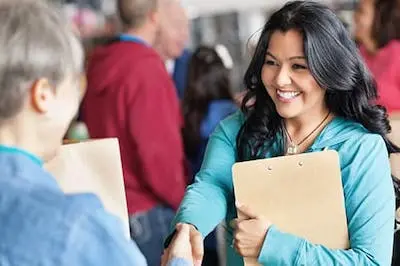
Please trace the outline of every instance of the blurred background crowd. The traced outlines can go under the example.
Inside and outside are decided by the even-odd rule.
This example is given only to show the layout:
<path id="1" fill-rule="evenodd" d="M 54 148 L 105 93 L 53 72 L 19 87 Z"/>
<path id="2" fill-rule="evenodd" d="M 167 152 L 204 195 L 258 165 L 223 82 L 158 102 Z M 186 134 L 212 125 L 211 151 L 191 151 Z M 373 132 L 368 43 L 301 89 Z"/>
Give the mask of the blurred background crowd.
<path id="1" fill-rule="evenodd" d="M 126 1 L 108 0 L 57 0 L 74 26 L 79 32 L 83 40 L 87 54 L 88 89 L 80 114 L 68 133 L 68 138 L 81 140 L 86 138 L 119 137 L 125 178 L 131 229 L 131 235 L 149 261 L 149 265 L 157 265 L 163 242 L 169 231 L 168 227 L 181 200 L 186 186 L 192 182 L 195 174 L 200 168 L 208 138 L 218 123 L 238 109 L 245 91 L 242 80 L 260 31 L 269 15 L 286 0 L 160 0 L 162 9 L 157 16 L 151 0 L 136 0 Z M 379 100 L 392 115 L 400 111 L 400 0 L 325 0 L 324 2 L 335 10 L 359 46 L 361 53 L 377 82 L 380 96 Z M 225 230 L 219 229 L 206 239 L 206 255 L 203 265 L 223 265 L 223 248 L 218 240 Z M 128 86 L 130 91 L 111 95 L 110 91 Z"/>

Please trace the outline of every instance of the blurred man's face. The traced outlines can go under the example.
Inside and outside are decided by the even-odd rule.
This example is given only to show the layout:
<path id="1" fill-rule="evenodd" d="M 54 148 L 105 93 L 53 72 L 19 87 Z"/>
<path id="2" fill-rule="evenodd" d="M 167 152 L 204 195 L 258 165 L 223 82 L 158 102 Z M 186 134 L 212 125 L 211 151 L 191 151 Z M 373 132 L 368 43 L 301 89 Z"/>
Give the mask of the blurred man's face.
<path id="1" fill-rule="evenodd" d="M 179 6 L 175 6 L 166 11 L 161 21 L 160 30 L 156 47 L 159 52 L 164 60 L 175 59 L 181 55 L 184 49 L 189 37 L 189 22 L 185 12 L 183 8 Z"/>

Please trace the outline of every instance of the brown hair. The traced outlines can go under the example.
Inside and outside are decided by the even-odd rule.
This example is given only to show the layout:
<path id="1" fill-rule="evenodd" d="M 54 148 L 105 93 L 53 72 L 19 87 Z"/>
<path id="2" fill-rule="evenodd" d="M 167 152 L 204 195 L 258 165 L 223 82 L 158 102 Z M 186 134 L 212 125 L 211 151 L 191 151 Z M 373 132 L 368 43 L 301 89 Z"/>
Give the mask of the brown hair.
<path id="1" fill-rule="evenodd" d="M 372 32 L 372 36 L 375 41 L 377 45 L 377 48 L 381 48 L 387 45 L 391 41 L 396 39 L 400 39 L 400 0 L 375 0 L 375 11 L 373 27 Z"/>
<path id="2" fill-rule="evenodd" d="M 124 27 L 135 28 L 140 27 L 145 21 L 148 14 L 157 10 L 158 0 L 118 0 L 117 5 L 119 15 L 122 23 Z"/>

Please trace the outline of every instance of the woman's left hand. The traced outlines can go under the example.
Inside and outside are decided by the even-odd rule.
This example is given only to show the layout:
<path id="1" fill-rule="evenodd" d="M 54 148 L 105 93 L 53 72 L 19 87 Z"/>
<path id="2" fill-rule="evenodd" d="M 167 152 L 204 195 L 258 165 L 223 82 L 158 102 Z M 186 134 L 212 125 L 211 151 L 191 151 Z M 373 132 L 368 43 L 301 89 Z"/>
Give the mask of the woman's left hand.
<path id="1" fill-rule="evenodd" d="M 236 204 L 237 210 L 241 218 L 234 219 L 231 223 L 231 226 L 235 229 L 234 236 L 233 245 L 235 249 L 241 257 L 254 258 L 258 258 L 259 256 L 269 228 L 271 225 L 271 223 L 261 216 L 253 212 L 249 207 L 244 205 Z"/>

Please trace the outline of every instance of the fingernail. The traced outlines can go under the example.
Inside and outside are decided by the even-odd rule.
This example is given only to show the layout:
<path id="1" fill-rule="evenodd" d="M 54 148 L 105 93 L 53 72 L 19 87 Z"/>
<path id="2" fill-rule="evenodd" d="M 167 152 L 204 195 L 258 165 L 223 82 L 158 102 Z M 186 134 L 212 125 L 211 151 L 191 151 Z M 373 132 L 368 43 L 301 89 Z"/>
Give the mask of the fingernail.
<path id="1" fill-rule="evenodd" d="M 236 201 L 235 203 L 236 207 L 240 208 L 242 205 L 239 201 Z"/>
<path id="2" fill-rule="evenodd" d="M 195 266 L 201 266 L 202 265 L 202 261 L 201 260 L 197 260 L 196 262 L 195 260 Z"/>

